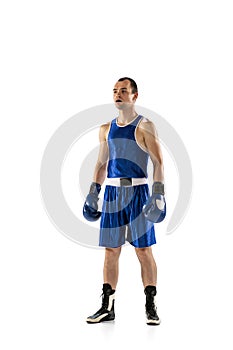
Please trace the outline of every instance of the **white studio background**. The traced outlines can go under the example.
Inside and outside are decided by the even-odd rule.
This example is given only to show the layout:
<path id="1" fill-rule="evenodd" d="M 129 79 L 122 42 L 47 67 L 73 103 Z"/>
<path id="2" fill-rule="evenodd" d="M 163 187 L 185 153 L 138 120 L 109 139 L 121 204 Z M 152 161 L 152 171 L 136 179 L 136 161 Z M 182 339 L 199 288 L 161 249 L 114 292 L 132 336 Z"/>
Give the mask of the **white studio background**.
<path id="1" fill-rule="evenodd" d="M 232 41 L 232 10 L 230 1 L 117 1 L 23 1 L 1 2 L 0 17 L 1 49 L 1 207 L 0 282 L 1 305 L 0 310 L 1 334 L 0 343 L 1 349 L 76 349 L 80 347 L 102 349 L 130 346 L 154 346 L 159 350 L 168 348 L 191 349 L 217 348 L 232 349 L 231 325 L 232 305 L 232 245 L 231 198 L 232 194 L 231 139 L 233 62 Z M 172 235 L 166 236 L 163 226 L 157 228 L 158 245 L 153 248 L 158 266 L 158 309 L 163 323 L 157 328 L 146 327 L 144 316 L 144 298 L 139 266 L 133 250 L 129 245 L 123 249 L 120 264 L 120 278 L 117 292 L 116 309 L 117 316 L 115 324 L 86 325 L 85 317 L 96 311 L 101 301 L 103 250 L 86 248 L 69 240 L 59 233 L 47 216 L 41 200 L 39 182 L 40 164 L 44 150 L 51 136 L 63 122 L 80 111 L 100 104 L 111 103 L 113 85 L 117 79 L 126 75 L 135 79 L 139 87 L 138 104 L 154 111 L 166 119 L 178 132 L 188 151 L 192 162 L 194 179 L 192 202 L 184 221 Z M 178 183 L 174 166 L 165 151 L 167 182 L 171 193 Z"/>

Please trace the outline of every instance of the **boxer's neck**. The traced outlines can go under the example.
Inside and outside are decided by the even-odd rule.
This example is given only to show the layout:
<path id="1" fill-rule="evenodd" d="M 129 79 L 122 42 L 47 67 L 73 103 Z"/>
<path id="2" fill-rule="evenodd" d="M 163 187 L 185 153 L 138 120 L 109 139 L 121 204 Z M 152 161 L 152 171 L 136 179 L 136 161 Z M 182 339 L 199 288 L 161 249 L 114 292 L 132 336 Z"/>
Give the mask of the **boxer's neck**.
<path id="1" fill-rule="evenodd" d="M 119 110 L 119 115 L 117 119 L 119 124 L 127 124 L 129 123 L 136 118 L 138 114 L 136 112 L 134 108 L 134 106 L 130 107 L 125 109 Z"/>

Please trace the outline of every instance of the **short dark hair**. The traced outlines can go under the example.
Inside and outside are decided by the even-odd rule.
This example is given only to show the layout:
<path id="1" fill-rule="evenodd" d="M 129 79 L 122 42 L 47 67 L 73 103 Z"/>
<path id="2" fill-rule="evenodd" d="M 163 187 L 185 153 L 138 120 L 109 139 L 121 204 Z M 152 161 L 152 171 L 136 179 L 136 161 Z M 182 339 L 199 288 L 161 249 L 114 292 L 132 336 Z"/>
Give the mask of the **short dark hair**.
<path id="1" fill-rule="evenodd" d="M 124 78 L 121 78 L 117 81 L 120 82 L 125 80 L 129 80 L 130 81 L 130 85 L 132 90 L 132 93 L 134 93 L 138 92 L 137 84 L 136 83 L 132 78 L 126 77 L 122 77 Z"/>

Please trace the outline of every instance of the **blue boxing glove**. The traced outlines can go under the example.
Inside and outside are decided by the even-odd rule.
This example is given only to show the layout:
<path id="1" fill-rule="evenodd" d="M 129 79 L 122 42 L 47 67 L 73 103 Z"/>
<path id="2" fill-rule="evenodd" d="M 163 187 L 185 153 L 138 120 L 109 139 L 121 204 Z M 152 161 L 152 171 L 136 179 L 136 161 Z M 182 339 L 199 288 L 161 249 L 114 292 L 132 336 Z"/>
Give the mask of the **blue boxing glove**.
<path id="1" fill-rule="evenodd" d="M 163 221 L 166 215 L 166 204 L 164 194 L 164 184 L 160 182 L 154 182 L 153 186 L 152 187 L 152 194 L 150 198 L 148 199 L 146 204 L 143 208 L 143 212 L 146 219 L 152 222 L 157 223 Z"/>
<path id="2" fill-rule="evenodd" d="M 86 198 L 83 209 L 83 217 L 89 221 L 97 221 L 101 215 L 101 213 L 102 212 L 98 211 L 98 199 L 99 201 L 98 195 L 101 189 L 101 185 L 97 183 L 93 182 L 92 182 L 89 193 Z"/>

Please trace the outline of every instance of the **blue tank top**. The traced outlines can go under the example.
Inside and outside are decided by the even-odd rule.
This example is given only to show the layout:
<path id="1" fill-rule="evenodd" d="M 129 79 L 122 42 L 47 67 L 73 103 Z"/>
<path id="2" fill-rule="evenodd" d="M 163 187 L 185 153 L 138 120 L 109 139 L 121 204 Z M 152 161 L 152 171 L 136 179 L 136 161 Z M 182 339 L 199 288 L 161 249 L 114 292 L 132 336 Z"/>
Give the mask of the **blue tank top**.
<path id="1" fill-rule="evenodd" d="M 136 128 L 142 117 L 140 115 L 130 123 L 125 126 L 118 126 L 116 118 L 112 120 L 108 136 L 109 158 L 107 173 L 107 178 L 139 178 L 148 177 L 147 171 L 148 159 L 149 157 L 147 152 L 143 151 L 141 147 L 137 143 L 135 137 Z"/>

